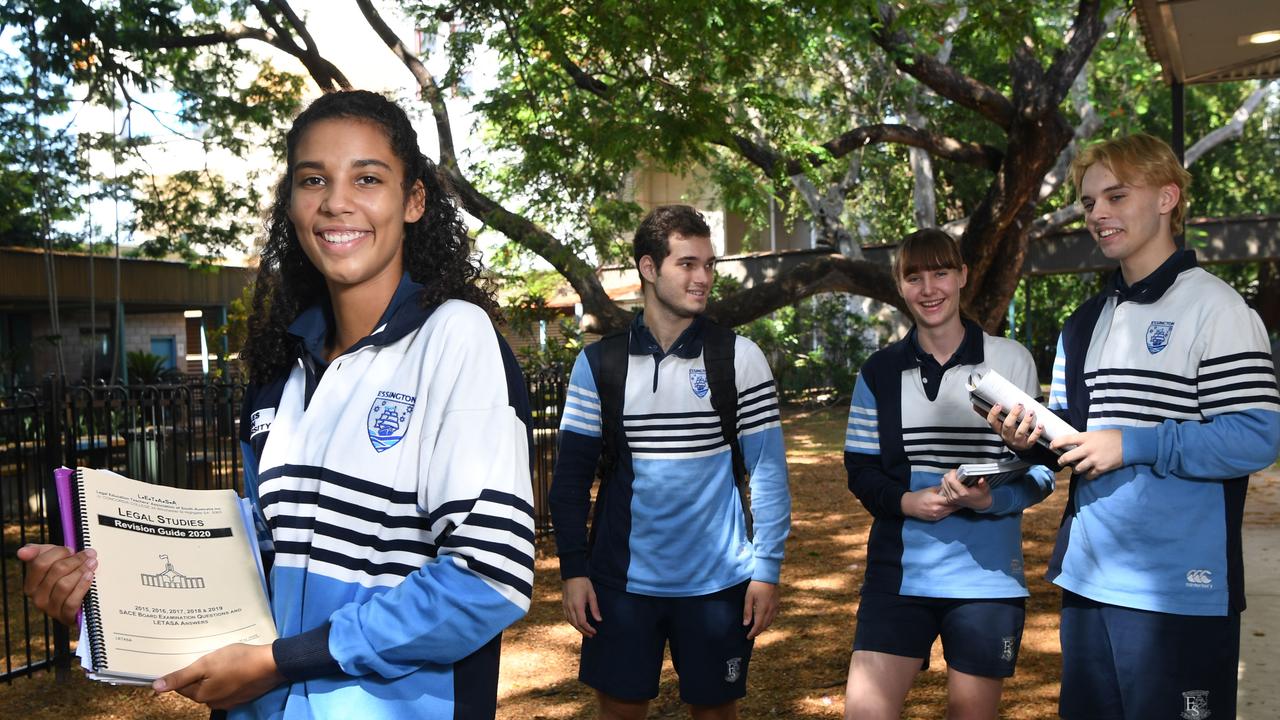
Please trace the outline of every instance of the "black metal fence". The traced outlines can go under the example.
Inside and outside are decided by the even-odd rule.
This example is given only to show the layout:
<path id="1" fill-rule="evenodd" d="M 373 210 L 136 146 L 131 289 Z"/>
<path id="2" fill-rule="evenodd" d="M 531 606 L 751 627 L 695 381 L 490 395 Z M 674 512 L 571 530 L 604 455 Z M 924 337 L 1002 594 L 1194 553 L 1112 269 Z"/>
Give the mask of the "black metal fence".
<path id="1" fill-rule="evenodd" d="M 22 390 L 0 398 L 0 606 L 5 624 L 0 628 L 0 682 L 47 668 L 69 668 L 71 660 L 68 632 L 32 606 L 22 592 L 23 570 L 14 553 L 25 543 L 62 543 L 51 473 L 56 466 L 85 466 L 112 470 L 138 480 L 190 488 L 242 488 L 242 462 L 237 427 L 245 387 L 237 382 L 209 382 L 199 378 L 174 384 L 139 386 L 63 386 L 51 380 L 38 389 Z M 555 369 L 525 375 L 532 411 L 533 487 L 536 531 L 541 537 L 552 529 L 546 501 L 556 457 L 556 435 L 565 398 L 567 375 Z"/>

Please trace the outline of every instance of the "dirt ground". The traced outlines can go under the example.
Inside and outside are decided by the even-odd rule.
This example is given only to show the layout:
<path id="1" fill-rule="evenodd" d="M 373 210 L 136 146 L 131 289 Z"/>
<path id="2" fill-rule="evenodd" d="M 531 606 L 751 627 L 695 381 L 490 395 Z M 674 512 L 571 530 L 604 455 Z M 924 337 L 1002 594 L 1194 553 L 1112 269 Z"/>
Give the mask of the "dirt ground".
<path id="1" fill-rule="evenodd" d="M 846 411 L 837 407 L 816 411 L 788 411 L 786 425 L 793 504 L 793 523 L 782 574 L 783 604 L 774 626 L 758 639 L 751 665 L 748 697 L 740 705 L 743 718 L 840 718 L 844 687 L 870 518 L 847 490 L 841 455 Z M 498 717 L 507 720 L 593 717 L 592 694 L 576 680 L 578 636 L 561 618 L 557 565 L 549 541 L 540 548 L 532 611 L 504 635 Z M 1066 495 L 1065 484 L 1046 501 L 1025 513 L 1024 530 L 1026 566 L 1032 593 L 1017 674 L 1006 682 L 1001 715 L 1008 718 L 1035 719 L 1055 717 L 1058 686 L 1057 592 L 1042 579 Z M 69 718 L 206 718 L 207 711 L 177 696 L 153 697 L 151 691 L 116 688 L 90 682 L 74 670 L 70 681 L 56 684 L 51 672 L 0 685 L 0 718 L 51 720 Z M 937 645 L 928 670 L 921 675 L 907 700 L 906 718 L 937 718 L 945 716 L 945 666 Z M 651 718 L 687 717 L 678 697 L 675 674 L 667 662 L 658 699 L 651 706 Z"/>

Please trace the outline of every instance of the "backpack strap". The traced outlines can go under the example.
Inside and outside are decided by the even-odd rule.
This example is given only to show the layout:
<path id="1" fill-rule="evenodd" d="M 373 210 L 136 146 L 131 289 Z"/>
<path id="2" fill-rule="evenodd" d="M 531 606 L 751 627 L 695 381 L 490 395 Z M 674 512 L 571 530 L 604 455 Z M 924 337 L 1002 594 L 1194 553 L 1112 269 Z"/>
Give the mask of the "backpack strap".
<path id="1" fill-rule="evenodd" d="M 598 365 L 591 368 L 599 396 L 602 431 L 602 452 L 597 468 L 599 480 L 588 539 L 588 554 L 594 545 L 604 503 L 604 495 L 607 483 L 616 470 L 622 445 L 625 441 L 622 431 L 622 419 L 629 354 L 630 329 L 604 336 L 599 342 L 600 349 Z"/>
<path id="2" fill-rule="evenodd" d="M 719 416 L 723 436 L 731 449 L 734 481 L 738 491 L 746 525 L 748 539 L 753 536 L 753 526 L 748 497 L 747 472 L 737 432 L 738 392 L 736 382 L 735 357 L 736 335 L 732 330 L 704 318 L 703 335 L 703 358 L 713 407 Z"/>

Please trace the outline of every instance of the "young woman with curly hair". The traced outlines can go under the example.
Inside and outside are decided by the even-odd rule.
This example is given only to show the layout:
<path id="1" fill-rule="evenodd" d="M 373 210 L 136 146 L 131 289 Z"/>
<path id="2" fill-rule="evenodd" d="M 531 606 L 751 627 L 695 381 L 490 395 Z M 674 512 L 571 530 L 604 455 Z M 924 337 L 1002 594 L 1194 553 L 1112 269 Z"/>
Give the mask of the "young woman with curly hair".
<path id="1" fill-rule="evenodd" d="M 280 638 L 270 645 L 230 645 L 156 681 L 157 691 L 175 691 L 238 717 L 493 717 L 501 631 L 528 610 L 533 572 L 533 523 L 528 448 L 528 405 L 518 367 L 486 315 L 494 303 L 480 287 L 459 213 L 435 166 L 419 151 L 416 134 L 403 110 L 374 92 L 352 91 L 323 95 L 298 116 L 287 136 L 286 170 L 269 216 L 244 357 L 250 380 L 241 423 L 246 495 L 252 500 L 269 569 L 272 608 Z M 45 610 L 71 622 L 98 559 L 48 547 L 23 551 L 29 566 L 29 590 Z"/>

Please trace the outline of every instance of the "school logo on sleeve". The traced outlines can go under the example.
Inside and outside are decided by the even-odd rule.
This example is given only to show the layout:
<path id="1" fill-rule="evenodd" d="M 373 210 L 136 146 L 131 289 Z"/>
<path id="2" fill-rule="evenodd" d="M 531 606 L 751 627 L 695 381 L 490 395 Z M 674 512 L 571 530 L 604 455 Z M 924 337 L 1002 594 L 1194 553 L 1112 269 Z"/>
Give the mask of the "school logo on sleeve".
<path id="1" fill-rule="evenodd" d="M 1174 322 L 1166 321 L 1152 321 L 1149 326 L 1146 332 L 1146 346 L 1150 354 L 1157 354 L 1168 346 L 1169 339 L 1174 326 Z"/>
<path id="2" fill-rule="evenodd" d="M 367 426 L 368 436 L 375 451 L 381 453 L 393 447 L 403 439 L 413 410 L 416 398 L 411 395 L 384 390 L 379 392 L 369 411 L 367 418 Z"/>
<path id="3" fill-rule="evenodd" d="M 690 382 L 693 392 L 699 398 L 706 397 L 709 391 L 709 386 L 707 381 L 706 370 L 703 368 L 694 368 L 689 371 Z"/>
<path id="4" fill-rule="evenodd" d="M 276 411 L 275 408 L 264 408 L 253 412 L 250 416 L 250 429 L 249 436 L 251 438 L 265 432 L 269 432 L 275 416 Z"/>

